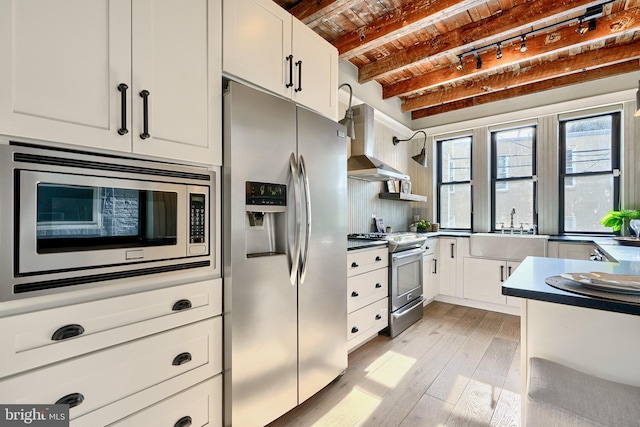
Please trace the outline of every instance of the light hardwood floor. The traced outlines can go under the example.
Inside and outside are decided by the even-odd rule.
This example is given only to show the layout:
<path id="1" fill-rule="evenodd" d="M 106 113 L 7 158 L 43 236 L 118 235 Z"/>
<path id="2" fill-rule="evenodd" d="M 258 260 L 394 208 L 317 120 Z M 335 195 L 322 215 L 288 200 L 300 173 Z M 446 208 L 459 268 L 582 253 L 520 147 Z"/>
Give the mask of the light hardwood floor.
<path id="1" fill-rule="evenodd" d="M 270 424 L 269 427 L 293 426 L 307 427 L 314 426 L 348 427 L 353 426 L 407 427 L 468 426 L 520 426 L 520 317 L 438 302 L 433 302 L 424 308 L 424 317 L 393 340 L 383 336 L 377 337 L 349 355 L 349 366 L 344 375 L 304 403 Z"/>

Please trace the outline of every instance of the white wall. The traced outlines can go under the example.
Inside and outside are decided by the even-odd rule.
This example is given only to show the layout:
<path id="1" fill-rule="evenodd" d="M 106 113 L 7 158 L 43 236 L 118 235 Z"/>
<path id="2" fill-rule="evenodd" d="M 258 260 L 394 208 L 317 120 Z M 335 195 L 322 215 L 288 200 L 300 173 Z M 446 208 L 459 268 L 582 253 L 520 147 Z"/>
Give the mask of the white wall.
<path id="1" fill-rule="evenodd" d="M 611 105 L 621 105 L 623 109 L 622 158 L 622 202 L 624 208 L 640 208 L 640 168 L 635 167 L 640 155 L 640 118 L 634 118 L 635 98 L 640 72 L 614 77 L 465 109 L 414 121 L 409 120 L 406 113 L 401 113 L 399 102 L 392 100 L 382 101 L 380 86 L 374 81 L 361 86 L 357 82 L 357 72 L 351 64 L 340 64 L 340 83 L 349 82 L 354 90 L 354 104 L 366 102 L 376 108 L 376 119 L 384 122 L 383 128 L 396 128 L 405 138 L 411 135 L 412 130 L 422 129 L 427 132 L 427 151 L 430 155 L 429 166 L 424 170 L 409 158 L 420 151 L 422 141 L 412 141 L 399 148 L 392 146 L 389 135 L 383 130 L 381 136 L 376 136 L 376 156 L 410 175 L 413 184 L 412 193 L 427 195 L 428 204 L 411 203 L 409 207 L 396 206 L 399 202 L 383 202 L 395 204 L 390 206 L 373 200 L 378 191 L 369 186 L 361 188 L 354 184 L 349 185 L 352 208 L 362 212 L 353 223 L 361 227 L 365 211 L 378 210 L 394 219 L 394 228 L 402 227 L 400 219 L 406 217 L 409 222 L 415 213 L 432 221 L 436 218 L 435 193 L 435 139 L 464 134 L 473 135 L 474 177 L 474 231 L 486 231 L 490 229 L 489 128 L 497 125 L 527 121 L 537 124 L 537 138 L 539 173 L 539 232 L 556 234 L 558 229 L 558 132 L 558 114 Z M 341 93 L 340 117 L 344 114 L 349 97 Z"/>

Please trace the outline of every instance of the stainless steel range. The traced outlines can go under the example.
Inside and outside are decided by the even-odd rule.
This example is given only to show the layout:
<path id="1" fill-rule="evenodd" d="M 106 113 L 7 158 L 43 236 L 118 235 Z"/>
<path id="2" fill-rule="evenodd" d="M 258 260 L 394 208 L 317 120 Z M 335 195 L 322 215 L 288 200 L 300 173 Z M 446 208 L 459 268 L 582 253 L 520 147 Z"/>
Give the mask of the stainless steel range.
<path id="1" fill-rule="evenodd" d="M 389 327 L 382 332 L 393 338 L 422 317 L 423 287 L 423 264 L 422 260 L 426 245 L 426 236 L 418 233 L 404 232 L 394 233 L 374 233 L 352 234 L 348 235 L 348 239 L 361 240 L 388 240 L 389 254 Z"/>

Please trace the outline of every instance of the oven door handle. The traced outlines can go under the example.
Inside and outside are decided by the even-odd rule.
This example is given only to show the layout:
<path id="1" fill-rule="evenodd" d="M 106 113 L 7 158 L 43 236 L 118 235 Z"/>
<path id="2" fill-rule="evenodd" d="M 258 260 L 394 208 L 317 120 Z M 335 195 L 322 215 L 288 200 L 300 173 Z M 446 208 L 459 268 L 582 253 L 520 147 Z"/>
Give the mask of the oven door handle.
<path id="1" fill-rule="evenodd" d="M 421 256 L 426 252 L 424 249 L 421 248 L 417 249 L 401 252 L 394 254 L 392 254 L 392 262 L 397 262 L 412 257 Z"/>

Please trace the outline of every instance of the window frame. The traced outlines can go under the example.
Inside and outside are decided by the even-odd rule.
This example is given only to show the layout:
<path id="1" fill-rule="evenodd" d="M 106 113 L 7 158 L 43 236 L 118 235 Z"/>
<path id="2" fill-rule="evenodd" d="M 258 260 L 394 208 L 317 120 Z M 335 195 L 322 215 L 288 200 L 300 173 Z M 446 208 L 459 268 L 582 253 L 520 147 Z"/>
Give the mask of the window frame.
<path id="1" fill-rule="evenodd" d="M 538 223 L 538 197 L 537 162 L 537 125 L 528 125 L 491 131 L 490 135 L 491 147 L 490 161 L 491 169 L 491 225 L 490 229 L 494 232 L 499 231 L 496 221 L 496 191 L 504 191 L 508 190 L 509 182 L 524 181 L 531 181 L 533 186 L 533 210 L 532 214 L 533 222 L 530 227 L 537 229 Z M 500 132 L 513 131 L 526 128 L 532 128 L 532 158 L 531 175 L 523 176 L 499 178 L 498 176 L 497 136 Z M 506 188 L 498 190 L 496 186 L 499 182 L 506 184 Z"/>
<path id="2" fill-rule="evenodd" d="M 461 135 L 459 136 L 436 140 L 437 154 L 437 172 L 436 179 L 437 209 L 437 216 L 441 229 L 465 231 L 472 231 L 473 227 L 473 188 L 472 184 L 473 172 L 473 135 Z M 448 187 L 448 194 L 456 194 L 455 186 L 461 184 L 468 184 L 470 189 L 469 202 L 470 203 L 469 222 L 470 226 L 468 228 L 450 227 L 444 227 L 441 218 L 441 192 L 443 186 Z M 442 181 L 443 171 L 442 143 L 458 140 L 465 139 L 466 137 L 469 141 L 469 179 L 462 181 Z M 449 218 L 448 223 L 452 222 Z"/>
<path id="3" fill-rule="evenodd" d="M 565 178 L 570 177 L 576 177 L 606 175 L 611 175 L 613 179 L 613 204 L 611 210 L 620 209 L 621 148 L 622 138 L 622 120 L 620 111 L 602 113 L 559 120 L 559 186 L 558 191 L 559 195 L 558 230 L 560 235 L 591 235 L 614 234 L 600 231 L 566 231 L 565 222 Z M 607 116 L 611 116 L 611 169 L 607 170 L 591 172 L 566 172 L 567 167 L 566 150 L 567 150 L 566 129 L 567 123 Z M 572 188 L 576 187 L 574 178 Z"/>

